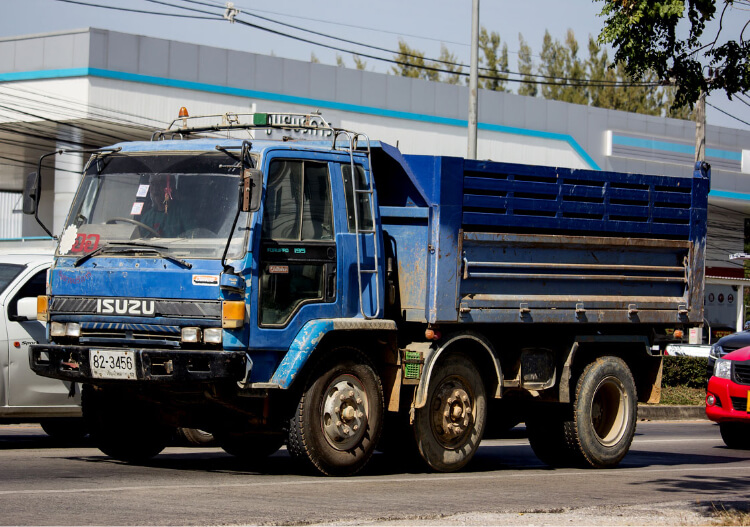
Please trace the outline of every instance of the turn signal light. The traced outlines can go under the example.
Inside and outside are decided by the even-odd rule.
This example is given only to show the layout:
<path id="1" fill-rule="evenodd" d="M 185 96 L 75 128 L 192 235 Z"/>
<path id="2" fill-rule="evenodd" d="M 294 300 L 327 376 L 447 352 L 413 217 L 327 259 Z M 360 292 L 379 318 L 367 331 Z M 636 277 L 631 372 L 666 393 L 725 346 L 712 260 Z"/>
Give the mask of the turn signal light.
<path id="1" fill-rule="evenodd" d="M 243 326 L 245 318 L 245 305 L 244 301 L 222 301 L 222 328 L 239 328 Z"/>
<path id="2" fill-rule="evenodd" d="M 49 318 L 48 306 L 49 302 L 49 297 L 45 295 L 37 296 L 37 321 L 47 322 Z"/>

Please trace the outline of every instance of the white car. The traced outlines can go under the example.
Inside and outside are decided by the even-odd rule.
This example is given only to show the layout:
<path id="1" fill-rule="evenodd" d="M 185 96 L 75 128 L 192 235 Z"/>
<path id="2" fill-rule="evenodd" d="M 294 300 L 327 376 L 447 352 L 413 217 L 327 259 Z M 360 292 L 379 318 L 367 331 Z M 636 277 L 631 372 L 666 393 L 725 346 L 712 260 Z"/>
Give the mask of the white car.
<path id="1" fill-rule="evenodd" d="M 0 423 L 38 422 L 49 435 L 62 438 L 82 437 L 85 433 L 80 404 L 80 386 L 73 383 L 38 376 L 30 369 L 28 348 L 30 344 L 46 342 L 46 326 L 36 318 L 36 296 L 45 294 L 47 272 L 53 261 L 52 251 L 44 252 L 38 249 L 33 253 L 25 253 L 21 250 L 2 248 L 0 256 Z"/>

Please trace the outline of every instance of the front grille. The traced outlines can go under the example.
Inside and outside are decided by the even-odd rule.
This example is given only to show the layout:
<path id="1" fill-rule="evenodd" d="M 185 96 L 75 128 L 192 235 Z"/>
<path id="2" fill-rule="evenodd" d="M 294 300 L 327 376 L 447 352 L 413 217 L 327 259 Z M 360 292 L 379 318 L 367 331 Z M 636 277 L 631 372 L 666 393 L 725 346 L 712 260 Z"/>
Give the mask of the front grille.
<path id="1" fill-rule="evenodd" d="M 733 380 L 738 384 L 746 385 L 750 385 L 750 361 L 736 362 L 736 360 L 733 364 L 734 378 Z"/>
<path id="2" fill-rule="evenodd" d="M 731 397 L 732 405 L 733 409 L 737 411 L 747 412 L 747 398 L 739 397 Z"/>

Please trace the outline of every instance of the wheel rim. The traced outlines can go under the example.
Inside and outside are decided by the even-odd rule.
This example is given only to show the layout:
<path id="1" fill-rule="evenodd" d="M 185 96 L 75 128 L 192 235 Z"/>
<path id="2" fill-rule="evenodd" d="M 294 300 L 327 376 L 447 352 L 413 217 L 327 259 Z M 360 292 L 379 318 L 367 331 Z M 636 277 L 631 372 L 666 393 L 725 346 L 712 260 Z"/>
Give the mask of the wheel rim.
<path id="1" fill-rule="evenodd" d="M 591 406 L 591 423 L 597 439 L 603 446 L 609 447 L 618 443 L 625 434 L 630 416 L 630 408 L 628 402 L 628 395 L 622 382 L 615 377 L 607 377 L 600 382 L 596 389 Z"/>
<path id="2" fill-rule="evenodd" d="M 443 447 L 456 449 L 463 446 L 472 432 L 475 412 L 475 400 L 473 391 L 464 378 L 456 376 L 445 378 L 435 390 L 431 403 L 431 423 L 434 437 Z"/>
<path id="3" fill-rule="evenodd" d="M 368 411 L 368 399 L 363 383 L 357 378 L 351 375 L 345 374 L 337 377 L 331 382 L 326 390 L 322 403 L 322 429 L 327 442 L 334 448 L 338 450 L 350 450 L 361 442 L 366 432 Z"/>

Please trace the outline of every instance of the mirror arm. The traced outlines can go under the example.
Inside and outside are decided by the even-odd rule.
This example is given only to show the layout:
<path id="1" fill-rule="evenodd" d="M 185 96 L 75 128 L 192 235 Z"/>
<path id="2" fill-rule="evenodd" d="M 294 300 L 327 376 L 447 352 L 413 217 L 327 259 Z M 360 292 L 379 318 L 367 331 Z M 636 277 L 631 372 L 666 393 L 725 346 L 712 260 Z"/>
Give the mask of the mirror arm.
<path id="1" fill-rule="evenodd" d="M 240 214 L 242 211 L 242 201 L 244 192 L 242 190 L 244 187 L 244 173 L 246 166 L 246 161 L 248 158 L 249 152 L 252 147 L 251 141 L 243 140 L 240 158 L 241 165 L 240 178 L 240 198 L 237 209 L 227 241 L 222 256 L 221 263 L 225 273 L 235 274 L 234 269 L 226 263 L 226 258 L 232 239 Z"/>
<path id="2" fill-rule="evenodd" d="M 41 220 L 38 216 L 39 210 L 39 204 L 41 197 L 41 192 L 42 188 L 41 185 L 42 177 L 41 179 L 42 164 L 43 160 L 48 157 L 64 153 L 64 150 L 58 150 L 42 155 L 39 159 L 35 185 L 36 183 L 36 190 L 34 198 L 35 206 L 34 217 L 36 221 L 49 236 L 55 240 L 59 238 L 53 234 Z"/>

